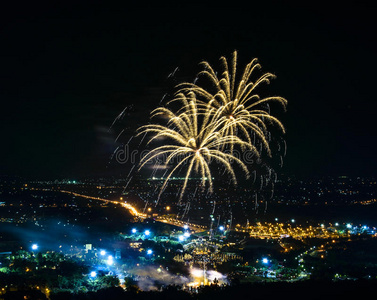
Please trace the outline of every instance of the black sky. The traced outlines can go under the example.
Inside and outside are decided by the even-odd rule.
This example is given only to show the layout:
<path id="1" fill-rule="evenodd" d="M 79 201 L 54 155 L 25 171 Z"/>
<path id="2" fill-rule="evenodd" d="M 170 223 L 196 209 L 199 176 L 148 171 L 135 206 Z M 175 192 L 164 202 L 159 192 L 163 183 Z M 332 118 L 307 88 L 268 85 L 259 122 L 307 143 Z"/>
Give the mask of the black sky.
<path id="1" fill-rule="evenodd" d="M 194 78 L 201 59 L 217 66 L 220 55 L 230 56 L 233 50 L 238 50 L 241 65 L 258 56 L 264 71 L 274 72 L 278 77 L 266 88 L 270 93 L 283 96 L 289 100 L 287 113 L 283 113 L 278 108 L 274 113 L 283 120 L 287 128 L 286 138 L 288 149 L 283 172 L 300 175 L 376 175 L 376 98 L 375 94 L 376 50 L 376 7 L 358 1 L 347 2 L 333 8 L 318 2 L 312 6 L 270 1 L 246 6 L 236 3 L 225 6 L 165 5 L 149 6 L 145 3 L 130 8 L 126 1 L 121 5 L 86 3 L 79 4 L 29 3 L 18 2 L 3 8 L 1 14 L 1 127 L 0 174 L 37 178 L 70 177 L 101 174 L 116 169 L 107 168 L 109 157 L 116 146 L 114 140 L 118 132 L 108 130 L 112 122 L 125 106 L 134 104 L 133 114 L 126 116 L 124 122 L 133 125 L 146 123 L 149 110 L 156 107 L 169 86 L 168 74 L 178 67 L 177 77 L 189 80 Z"/>

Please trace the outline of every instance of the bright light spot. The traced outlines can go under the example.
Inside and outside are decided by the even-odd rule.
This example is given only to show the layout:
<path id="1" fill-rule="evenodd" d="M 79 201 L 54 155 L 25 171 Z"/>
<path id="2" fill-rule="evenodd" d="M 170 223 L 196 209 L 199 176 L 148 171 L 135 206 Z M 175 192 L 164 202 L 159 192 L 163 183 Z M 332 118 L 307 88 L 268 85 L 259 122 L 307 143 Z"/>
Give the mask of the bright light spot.
<path id="1" fill-rule="evenodd" d="M 106 263 L 109 265 L 112 265 L 114 263 L 113 258 L 111 255 L 109 255 Z"/>
<path id="2" fill-rule="evenodd" d="M 194 268 L 193 268 L 190 270 L 190 274 L 194 277 L 203 277 L 203 270 Z"/>
<path id="3" fill-rule="evenodd" d="M 189 227 L 186 223 L 184 226 L 184 230 L 185 228 L 187 230 Z"/>
<path id="4" fill-rule="evenodd" d="M 180 242 L 184 241 L 184 237 L 185 236 L 181 235 L 178 237 L 179 241 L 182 241 Z"/>
<path id="5" fill-rule="evenodd" d="M 294 223 L 295 223 L 295 219 L 291 219 L 291 222 Z"/>
<path id="6" fill-rule="evenodd" d="M 37 250 L 38 249 L 38 245 L 36 244 L 34 244 L 31 246 L 32 250 Z"/>
<path id="7" fill-rule="evenodd" d="M 145 230 L 144 234 L 147 236 L 151 235 L 150 234 L 150 231 L 149 230 Z"/>
<path id="8" fill-rule="evenodd" d="M 346 227 L 349 229 L 352 228 L 352 225 L 348 223 L 347 225 L 346 223 Z"/>
<path id="9" fill-rule="evenodd" d="M 220 226 L 219 229 L 221 231 L 225 230 L 224 229 L 224 226 Z"/>
<path id="10" fill-rule="evenodd" d="M 208 270 L 207 272 L 207 276 L 208 280 L 212 281 L 216 278 L 218 280 L 225 279 L 226 276 L 219 272 L 214 270 Z"/>
<path id="11" fill-rule="evenodd" d="M 90 274 L 91 277 L 96 277 L 97 273 L 94 271 L 93 270 Z"/>
<path id="12" fill-rule="evenodd" d="M 147 252 L 148 255 L 150 255 L 154 252 L 150 249 L 148 249 Z"/>
<path id="13" fill-rule="evenodd" d="M 338 224 L 336 221 L 335 226 L 339 226 L 339 222 Z"/>
<path id="14" fill-rule="evenodd" d="M 136 233 L 137 231 L 136 227 L 135 229 L 134 227 L 131 231 L 132 233 Z"/>
<path id="15" fill-rule="evenodd" d="M 106 253 L 106 251 L 105 250 L 101 250 L 100 253 L 100 255 L 104 256 Z"/>
<path id="16" fill-rule="evenodd" d="M 262 261 L 262 263 L 266 264 L 270 261 L 266 258 L 263 258 Z"/>
<path id="17" fill-rule="evenodd" d="M 185 236 L 186 238 L 190 237 L 190 233 L 189 232 L 185 232 L 184 234 L 184 238 Z"/>

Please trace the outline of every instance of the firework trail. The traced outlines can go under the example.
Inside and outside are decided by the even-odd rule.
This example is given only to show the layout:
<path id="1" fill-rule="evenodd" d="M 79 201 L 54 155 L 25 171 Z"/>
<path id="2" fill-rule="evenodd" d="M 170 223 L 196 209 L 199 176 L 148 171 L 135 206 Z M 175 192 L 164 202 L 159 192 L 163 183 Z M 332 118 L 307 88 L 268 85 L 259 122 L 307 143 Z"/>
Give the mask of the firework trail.
<path id="1" fill-rule="evenodd" d="M 115 140 L 115 142 L 114 140 L 115 144 L 124 131 L 124 128 L 118 135 Z"/>
<path id="2" fill-rule="evenodd" d="M 123 194 L 124 194 L 129 184 L 133 177 L 133 175 L 128 181 L 126 184 L 126 185 L 123 190 L 122 193 Z"/>
<path id="3" fill-rule="evenodd" d="M 122 119 L 124 117 L 125 113 L 126 110 L 132 107 L 132 105 L 128 105 L 130 106 L 126 106 L 118 116 L 114 119 L 110 127 L 109 128 L 109 132 L 111 129 L 117 121 Z"/>

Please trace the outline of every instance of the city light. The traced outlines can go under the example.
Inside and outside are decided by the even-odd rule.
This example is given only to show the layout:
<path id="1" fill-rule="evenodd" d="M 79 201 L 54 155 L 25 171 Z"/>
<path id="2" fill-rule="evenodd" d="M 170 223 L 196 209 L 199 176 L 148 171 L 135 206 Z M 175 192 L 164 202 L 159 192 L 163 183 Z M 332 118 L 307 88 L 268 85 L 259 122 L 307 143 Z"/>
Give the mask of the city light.
<path id="1" fill-rule="evenodd" d="M 134 234 L 138 231 L 136 230 L 138 229 L 134 228 L 130 231 Z"/>
<path id="2" fill-rule="evenodd" d="M 190 233 L 188 232 L 186 232 L 182 235 L 187 238 L 190 237 Z"/>
<path id="3" fill-rule="evenodd" d="M 149 236 L 150 234 L 150 230 L 145 230 L 144 233 L 145 236 Z"/>
<path id="4" fill-rule="evenodd" d="M 262 263 L 267 264 L 268 264 L 269 260 L 267 258 L 263 258 L 262 261 Z"/>
<path id="5" fill-rule="evenodd" d="M 106 252 L 105 250 L 101 250 L 100 253 L 101 256 L 103 256 L 107 253 Z"/>
<path id="6" fill-rule="evenodd" d="M 152 255 L 153 251 L 150 249 L 147 250 L 147 255 Z"/>
<path id="7" fill-rule="evenodd" d="M 219 229 L 220 231 L 224 231 L 224 226 L 220 226 Z"/>
<path id="8" fill-rule="evenodd" d="M 37 250 L 38 249 L 38 245 L 37 244 L 33 244 L 31 247 L 32 250 Z"/>
<path id="9" fill-rule="evenodd" d="M 112 265 L 113 265 L 114 261 L 113 262 L 113 257 L 110 255 L 109 254 L 107 261 L 106 262 L 109 266 Z"/>
<path id="10" fill-rule="evenodd" d="M 97 273 L 94 271 L 93 270 L 90 274 L 91 275 L 89 276 L 93 278 L 97 276 Z"/>
<path id="11" fill-rule="evenodd" d="M 182 235 L 181 234 L 178 238 L 180 242 L 184 241 L 185 237 Z"/>
<path id="12" fill-rule="evenodd" d="M 186 223 L 184 226 L 184 230 L 185 228 L 187 230 L 189 227 Z"/>

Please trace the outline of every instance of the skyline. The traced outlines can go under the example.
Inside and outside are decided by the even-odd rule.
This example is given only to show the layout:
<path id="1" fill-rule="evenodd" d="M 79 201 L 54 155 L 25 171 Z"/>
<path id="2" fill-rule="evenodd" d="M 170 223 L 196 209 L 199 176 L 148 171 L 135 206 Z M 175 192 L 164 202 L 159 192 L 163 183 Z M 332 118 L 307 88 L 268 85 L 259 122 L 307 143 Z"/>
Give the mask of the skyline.
<path id="1" fill-rule="evenodd" d="M 282 5 L 272 3 L 274 9 L 268 9 L 268 5 L 258 4 L 250 21 L 250 13 L 240 8 L 229 14 L 228 21 L 220 20 L 227 10 L 214 10 L 196 7 L 159 7 L 139 8 L 86 6 L 26 7 L 22 11 L 12 7 L 3 18 L 1 33 L 7 45 L 1 49 L 2 65 L 2 121 L 1 174 L 40 178 L 118 173 L 122 166 L 108 165 L 110 156 L 116 147 L 115 139 L 120 131 L 108 131 L 113 121 L 126 106 L 133 105 L 133 112 L 124 118 L 125 124 L 144 123 L 148 121 L 150 110 L 154 109 L 175 80 L 168 75 L 175 71 L 176 81 L 192 81 L 202 59 L 218 66 L 220 56 L 230 57 L 233 50 L 238 50 L 241 63 L 256 57 L 261 61 L 263 71 L 275 73 L 276 77 L 264 92 L 284 96 L 288 101 L 287 112 L 279 114 L 286 127 L 287 155 L 282 169 L 276 172 L 297 175 L 374 175 L 377 159 L 374 152 L 376 133 L 373 119 L 376 103 L 373 98 L 373 71 L 376 65 L 375 20 L 371 19 L 374 10 L 363 4 L 322 10 L 317 7 L 296 7 L 292 4 Z"/>

